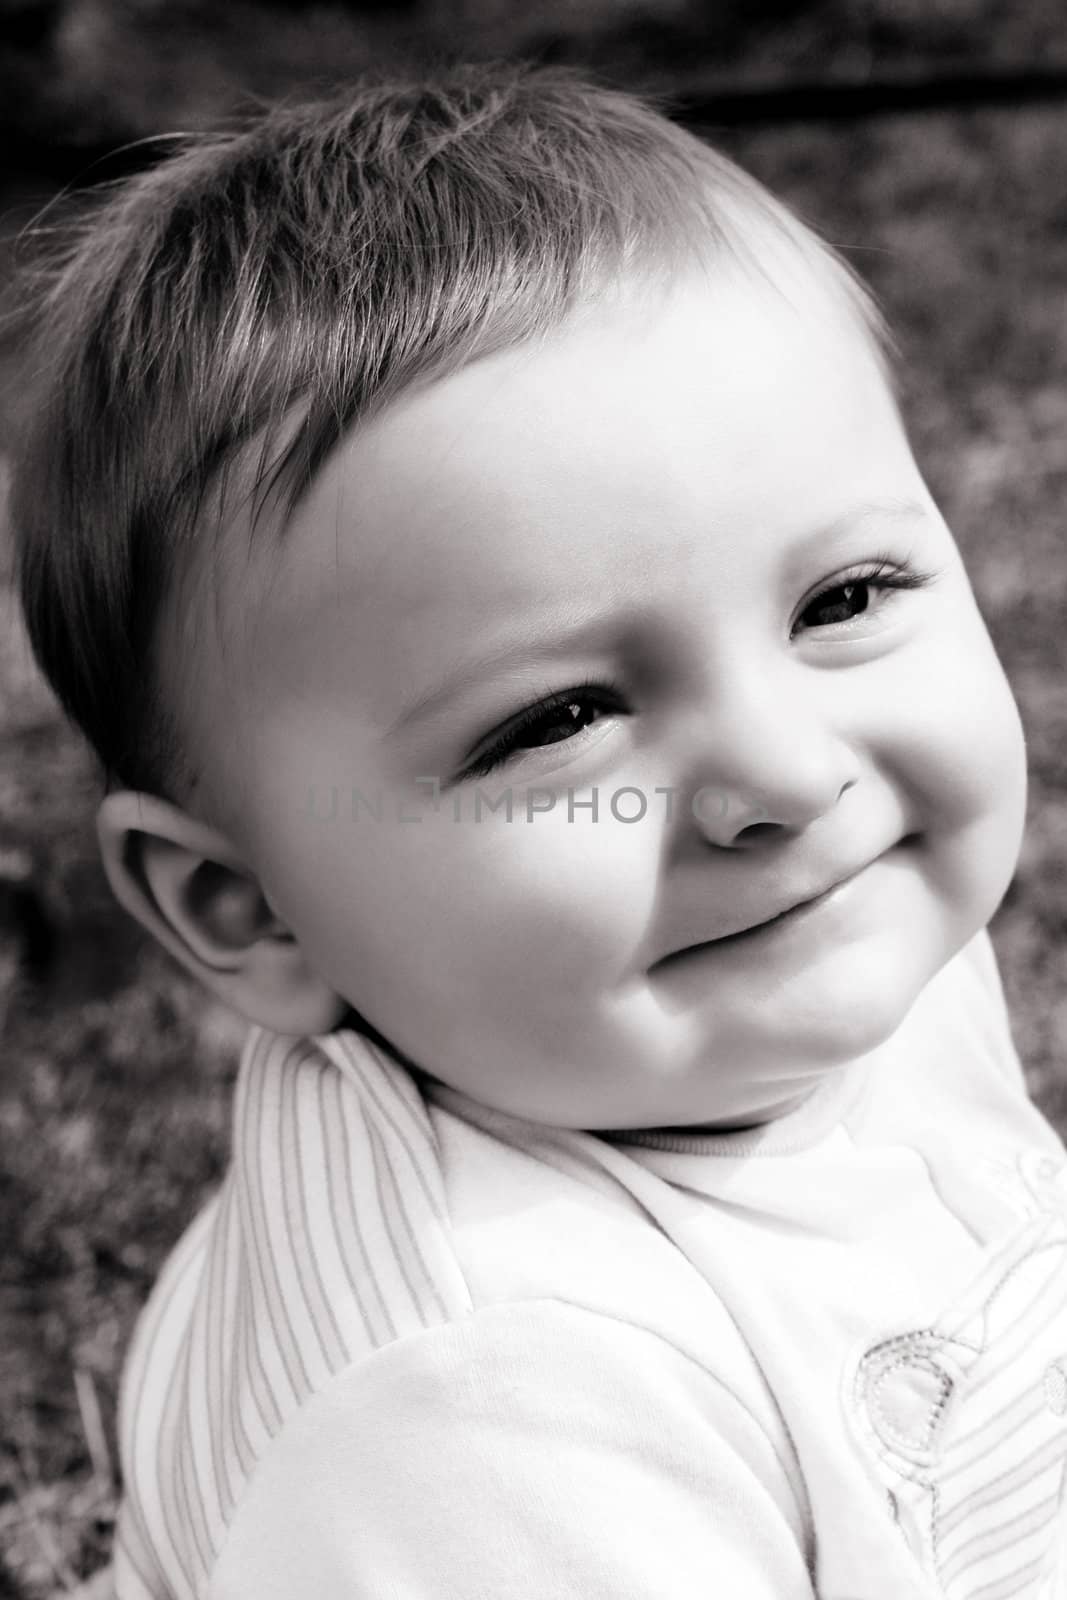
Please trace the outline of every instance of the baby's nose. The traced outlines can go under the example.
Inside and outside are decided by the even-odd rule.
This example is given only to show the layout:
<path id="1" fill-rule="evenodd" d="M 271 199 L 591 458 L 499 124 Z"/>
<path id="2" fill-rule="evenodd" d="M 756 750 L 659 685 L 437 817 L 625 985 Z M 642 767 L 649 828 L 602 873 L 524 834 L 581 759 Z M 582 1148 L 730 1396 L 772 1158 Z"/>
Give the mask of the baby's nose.
<path id="1" fill-rule="evenodd" d="M 695 739 L 694 783 L 689 813 L 707 840 L 728 849 L 753 847 L 782 832 L 798 832 L 829 812 L 859 777 L 855 754 L 824 703 L 791 687 L 782 675 L 760 680 L 749 675 L 740 695 L 717 695 L 701 720 Z"/>

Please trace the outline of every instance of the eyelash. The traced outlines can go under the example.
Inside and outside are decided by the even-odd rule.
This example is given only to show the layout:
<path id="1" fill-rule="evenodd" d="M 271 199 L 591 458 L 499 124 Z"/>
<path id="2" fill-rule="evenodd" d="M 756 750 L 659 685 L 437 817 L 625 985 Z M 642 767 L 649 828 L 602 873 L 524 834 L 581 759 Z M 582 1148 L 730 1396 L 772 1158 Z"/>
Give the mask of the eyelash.
<path id="1" fill-rule="evenodd" d="M 594 701 L 617 711 L 624 698 L 621 689 L 610 679 L 586 679 L 527 708 L 518 714 L 505 730 L 463 773 L 463 777 L 484 777 L 503 764 L 519 747 L 516 741 L 531 728 L 575 704 Z M 902 566 L 887 555 L 877 557 L 868 565 L 848 571 L 840 576 L 837 581 L 816 593 L 802 609 L 807 611 L 819 600 L 849 587 L 863 585 L 886 595 L 900 591 L 921 589 L 933 581 L 934 574 L 920 571 L 909 565 Z M 553 744 L 565 744 L 574 742 L 568 738 L 535 748 L 548 748 Z M 867 615 L 866 609 L 857 615 Z"/>
<path id="2" fill-rule="evenodd" d="M 849 569 L 830 585 L 816 592 L 803 608 L 801 614 L 827 595 L 849 587 L 862 585 L 884 593 L 922 589 L 934 580 L 934 573 L 919 570 L 909 563 L 899 563 L 887 554 L 879 554 L 869 563 Z"/>
<path id="3" fill-rule="evenodd" d="M 557 715 L 570 705 L 584 701 L 614 702 L 612 709 L 617 709 L 623 697 L 618 685 L 610 680 L 584 680 L 569 689 L 536 704 L 519 713 L 502 735 L 465 769 L 464 776 L 471 777 L 487 775 L 501 765 L 516 751 L 518 738 L 530 728 Z M 550 744 L 567 744 L 573 740 L 550 741 Z"/>

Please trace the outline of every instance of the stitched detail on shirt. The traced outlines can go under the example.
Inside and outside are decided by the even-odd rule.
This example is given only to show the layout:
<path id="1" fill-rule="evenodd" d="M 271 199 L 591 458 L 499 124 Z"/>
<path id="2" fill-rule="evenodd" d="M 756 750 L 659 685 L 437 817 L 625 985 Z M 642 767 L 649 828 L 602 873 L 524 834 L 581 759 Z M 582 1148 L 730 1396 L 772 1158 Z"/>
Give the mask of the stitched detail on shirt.
<path id="1" fill-rule="evenodd" d="M 846 1387 L 846 1412 L 867 1460 L 895 1505 L 901 1536 L 945 1600 L 1067 1600 L 1067 1524 L 1064 1519 L 1067 1472 L 1067 1376 L 1067 1355 L 1067 1216 L 1051 1208 L 1000 1243 L 967 1290 L 931 1326 L 900 1332 L 857 1354 Z"/>

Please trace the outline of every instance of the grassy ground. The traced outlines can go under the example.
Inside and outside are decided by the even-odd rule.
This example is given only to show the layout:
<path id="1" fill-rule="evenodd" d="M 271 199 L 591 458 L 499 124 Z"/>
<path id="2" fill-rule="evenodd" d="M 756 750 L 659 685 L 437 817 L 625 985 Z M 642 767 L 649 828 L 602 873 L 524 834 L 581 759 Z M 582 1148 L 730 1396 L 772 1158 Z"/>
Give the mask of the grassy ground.
<path id="1" fill-rule="evenodd" d="M 28 664 L 0 554 L 0 869 L 26 874 L 45 908 L 56 940 L 51 966 L 35 980 L 15 978 L 17 934 L 0 930 L 0 979 L 8 1012 L 0 1090 L 0 1232 L 6 1244 L 0 1299 L 0 1590 L 35 1600 L 72 1590 L 106 1557 L 114 1503 L 113 1423 L 116 1376 L 132 1322 L 165 1252 L 219 1177 L 226 1155 L 227 1102 L 240 1026 L 202 996 L 113 909 L 94 855 L 95 772 Z M 1062 512 L 1067 481 L 1067 230 L 1061 177 L 1067 110 L 943 115 L 852 127 L 763 130 L 720 141 L 842 245 L 878 289 L 902 337 L 908 373 L 904 400 L 917 449 L 965 551 L 982 608 L 1020 700 L 1029 737 L 1032 789 L 1029 835 L 1015 882 L 992 928 L 1033 1093 L 1067 1133 L 1067 983 L 1067 705 L 1063 635 L 1067 574 Z"/>

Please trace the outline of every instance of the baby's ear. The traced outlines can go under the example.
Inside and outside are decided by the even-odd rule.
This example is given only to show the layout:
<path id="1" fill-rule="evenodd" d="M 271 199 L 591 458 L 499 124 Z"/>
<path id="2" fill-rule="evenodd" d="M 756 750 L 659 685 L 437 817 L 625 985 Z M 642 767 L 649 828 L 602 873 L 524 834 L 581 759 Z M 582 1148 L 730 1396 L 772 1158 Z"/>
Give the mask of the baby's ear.
<path id="1" fill-rule="evenodd" d="M 274 912 L 257 881 L 225 835 L 165 801 L 129 790 L 107 794 L 97 814 L 97 833 L 105 870 L 116 898 L 170 953 L 217 995 L 251 1021 L 282 1034 L 313 1035 L 331 1031 L 345 1010 L 345 1002 L 310 968 L 296 939 Z"/>

